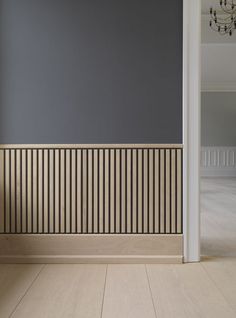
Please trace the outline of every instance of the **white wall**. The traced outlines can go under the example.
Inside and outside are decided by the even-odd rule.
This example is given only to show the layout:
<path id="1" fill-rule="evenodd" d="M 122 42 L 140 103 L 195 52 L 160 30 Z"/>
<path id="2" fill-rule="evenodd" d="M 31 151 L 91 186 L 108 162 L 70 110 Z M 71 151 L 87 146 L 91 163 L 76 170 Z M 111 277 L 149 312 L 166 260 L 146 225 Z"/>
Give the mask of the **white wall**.
<path id="1" fill-rule="evenodd" d="M 216 147 L 221 146 L 227 146 L 232 147 L 236 146 L 236 92 L 203 92 L 201 101 L 202 103 L 201 121 L 202 125 L 201 130 L 201 140 L 202 146 L 212 146 Z"/>
<path id="2" fill-rule="evenodd" d="M 201 130 L 201 141 L 202 145 L 201 154 L 201 172 L 202 176 L 214 177 L 212 176 L 221 177 L 229 177 L 236 176 L 236 92 L 203 92 L 202 95 L 201 122 L 202 123 Z"/>
<path id="3" fill-rule="evenodd" d="M 212 6 L 220 11 L 219 0 L 202 0 L 202 44 L 201 48 L 202 68 L 202 79 L 201 84 L 202 88 L 201 127 L 201 141 L 202 145 L 201 154 L 201 173 L 205 176 L 236 176 L 236 90 L 236 65 L 235 61 L 236 51 L 236 32 L 234 32 L 232 37 L 227 35 L 223 36 L 212 30 L 209 25 L 210 16 L 209 9 Z"/>
<path id="4" fill-rule="evenodd" d="M 202 29 L 201 36 L 202 37 L 201 39 L 202 43 L 206 44 L 207 43 L 225 43 L 223 44 L 235 43 L 236 41 L 236 32 L 234 32 L 232 36 L 226 35 L 228 36 L 223 36 L 214 31 L 209 27 L 210 15 L 209 13 L 205 14 L 202 14 L 202 18 L 201 31 Z"/>
<path id="5" fill-rule="evenodd" d="M 223 36 L 214 31 L 210 28 L 209 23 L 210 18 L 209 14 L 202 14 L 202 48 L 201 46 L 202 53 L 201 57 L 202 63 L 202 91 L 236 91 L 236 65 L 235 61 L 236 51 L 236 30 L 231 37 L 227 35 Z"/>

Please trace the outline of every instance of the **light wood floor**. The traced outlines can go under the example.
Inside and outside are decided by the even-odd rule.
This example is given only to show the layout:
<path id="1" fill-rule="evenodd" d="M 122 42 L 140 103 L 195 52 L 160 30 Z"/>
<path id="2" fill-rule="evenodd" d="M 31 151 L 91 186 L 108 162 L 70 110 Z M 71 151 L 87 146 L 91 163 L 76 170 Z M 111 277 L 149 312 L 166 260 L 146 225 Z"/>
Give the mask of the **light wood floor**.
<path id="1" fill-rule="evenodd" d="M 76 317 L 107 318 L 158 318 L 198 318 L 223 318 L 236 318 L 236 256 L 233 241 L 235 237 L 235 223 L 236 179 L 222 180 L 217 180 L 204 179 L 202 185 L 202 232 L 203 236 L 202 249 L 206 256 L 201 263 L 178 265 L 0 265 L 0 318 L 10 317 L 19 318 L 72 318 Z"/>
<path id="2" fill-rule="evenodd" d="M 236 257 L 236 178 L 203 178 L 201 184 L 201 239 L 202 237 L 201 251 L 203 255 L 214 256 L 221 256 Z"/>

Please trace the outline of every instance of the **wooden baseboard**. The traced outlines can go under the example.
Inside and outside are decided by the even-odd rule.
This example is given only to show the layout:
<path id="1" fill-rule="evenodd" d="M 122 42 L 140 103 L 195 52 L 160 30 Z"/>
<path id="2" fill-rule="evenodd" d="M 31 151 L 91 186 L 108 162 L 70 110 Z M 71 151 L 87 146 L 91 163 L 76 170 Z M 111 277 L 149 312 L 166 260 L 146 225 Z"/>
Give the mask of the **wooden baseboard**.
<path id="1" fill-rule="evenodd" d="M 46 256 L 40 255 L 36 256 L 36 255 L 31 256 L 19 255 L 13 255 L 11 256 L 0 256 L 0 263 L 3 264 L 179 264 L 183 263 L 183 257 L 178 255 L 174 256 L 145 256 L 141 255 L 133 256 L 122 256 L 118 255 L 110 256 L 105 255 L 95 256 Z"/>
<path id="2" fill-rule="evenodd" d="M 4 234 L 0 236 L 0 263 L 182 263 L 183 249 L 182 247 L 183 235 L 159 235 L 143 234 L 135 235 L 131 234 L 115 235 L 62 235 L 58 234 L 48 235 L 31 235 Z"/>

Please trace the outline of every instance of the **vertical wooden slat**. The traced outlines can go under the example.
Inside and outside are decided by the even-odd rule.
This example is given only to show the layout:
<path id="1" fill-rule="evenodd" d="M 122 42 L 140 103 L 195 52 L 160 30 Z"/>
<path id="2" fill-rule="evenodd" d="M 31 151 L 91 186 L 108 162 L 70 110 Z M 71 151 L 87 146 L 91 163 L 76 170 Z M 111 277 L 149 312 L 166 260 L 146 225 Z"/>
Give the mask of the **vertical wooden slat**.
<path id="1" fill-rule="evenodd" d="M 48 233 L 48 152 L 47 150 L 43 150 L 42 157 L 43 160 L 42 165 L 43 169 L 42 174 L 42 209 L 43 207 L 42 216 L 42 223 L 43 233 Z"/>
<path id="2" fill-rule="evenodd" d="M 99 161 L 98 159 L 99 167 L 99 233 L 103 233 L 104 229 L 103 223 L 104 209 L 104 189 L 103 182 L 104 184 L 103 175 L 103 161 L 104 159 L 103 150 L 100 149 L 99 152 Z"/>
<path id="3" fill-rule="evenodd" d="M 82 186 L 82 175 L 81 171 L 82 155 L 82 151 L 80 150 L 76 150 L 77 152 L 77 233 L 82 233 Z"/>
<path id="4" fill-rule="evenodd" d="M 116 156 L 115 162 L 116 160 L 116 186 L 115 199 L 116 203 L 115 210 L 115 219 L 116 224 L 115 229 L 116 233 L 120 233 L 121 229 L 120 224 L 121 206 L 121 195 L 120 191 L 121 187 L 121 170 L 120 172 L 121 163 L 120 161 L 121 157 L 120 155 L 121 151 L 117 149 L 115 150 Z"/>
<path id="5" fill-rule="evenodd" d="M 138 195 L 137 193 L 138 199 L 138 216 L 137 220 L 138 224 L 138 233 L 142 233 L 143 225 L 142 214 L 143 216 L 143 188 L 142 184 L 143 180 L 142 165 L 143 158 L 142 155 L 142 151 L 140 148 L 138 151 Z"/>
<path id="6" fill-rule="evenodd" d="M 45 229 L 45 233 L 50 233 L 50 200 L 51 196 L 50 187 L 50 150 L 46 150 L 45 153 L 45 160 L 44 158 L 45 166 L 45 170 L 44 168 L 45 176 L 44 178 L 45 182 L 45 212 L 44 219 Z"/>
<path id="7" fill-rule="evenodd" d="M 132 188 L 131 190 L 132 180 L 132 170 L 131 155 L 131 151 L 129 148 L 127 151 L 127 163 L 126 161 L 127 169 L 127 177 L 126 175 L 127 181 L 127 186 L 126 190 L 127 196 L 126 209 L 127 211 L 126 226 L 127 233 L 131 233 L 132 220 L 131 216 L 132 196 L 132 192 L 131 194 Z"/>
<path id="8" fill-rule="evenodd" d="M 98 215 L 98 150 L 94 150 L 94 162 L 93 166 L 94 176 L 94 189 L 93 187 L 94 195 L 94 211 L 93 209 L 94 217 L 94 226 L 93 224 L 94 229 L 94 233 L 98 233 L 98 224 L 99 220 Z"/>
<path id="9" fill-rule="evenodd" d="M 64 170 L 65 164 L 64 165 L 65 157 L 65 151 L 61 149 L 60 148 L 59 161 L 59 174 L 60 184 L 59 182 L 60 188 L 60 204 L 59 219 L 59 223 L 60 233 L 64 233 L 65 231 L 65 221 L 64 223 L 65 217 L 65 174 Z"/>
<path id="10" fill-rule="evenodd" d="M 104 152 L 105 157 L 103 158 L 104 162 L 103 166 L 104 172 L 103 176 L 104 176 L 104 215 L 104 224 L 105 228 L 104 229 L 104 233 L 109 233 L 109 212 L 110 214 L 109 207 L 109 151 L 107 148 Z"/>
<path id="11" fill-rule="evenodd" d="M 165 177 L 166 181 L 165 182 L 166 204 L 166 213 L 165 224 L 166 222 L 165 229 L 165 233 L 168 233 L 168 235 L 171 231 L 171 217 L 170 206 L 171 202 L 170 191 L 171 184 L 170 183 L 170 151 L 168 148 L 166 151 L 166 160 L 165 167 L 166 165 Z"/>
<path id="12" fill-rule="evenodd" d="M 149 210 L 149 233 L 153 233 L 154 227 L 154 212 L 153 214 L 154 208 L 154 201 L 153 197 L 154 185 L 154 173 L 153 169 L 154 163 L 154 157 L 153 155 L 154 151 L 152 150 L 148 150 L 149 152 L 149 188 L 148 194 Z"/>
<path id="13" fill-rule="evenodd" d="M 11 233 L 15 233 L 16 231 L 16 224 L 17 206 L 16 197 L 17 193 L 16 188 L 16 172 L 15 174 L 16 168 L 16 151 L 14 150 L 10 150 L 9 157 L 10 155 L 9 161 L 10 159 L 9 174 L 9 189 L 10 193 L 9 194 L 9 219 L 10 231 Z"/>
<path id="14" fill-rule="evenodd" d="M 27 179 L 26 177 L 27 185 L 27 189 L 28 189 L 26 193 L 27 199 L 27 209 L 26 213 L 27 219 L 27 233 L 32 233 L 32 193 L 32 167 L 31 169 L 32 163 L 32 154 L 31 156 L 32 150 L 28 149 L 27 152 L 26 158 L 27 172 Z"/>
<path id="15" fill-rule="evenodd" d="M 115 158 L 114 154 L 115 150 L 113 149 L 111 149 L 110 154 L 110 190 L 109 188 L 110 195 L 110 204 L 109 208 L 110 212 L 110 233 L 114 233 L 115 225 L 115 199 L 114 201 L 115 195 L 115 183 L 114 185 L 115 177 Z"/>
<path id="16" fill-rule="evenodd" d="M 132 179 L 131 181 L 133 186 L 132 187 L 132 212 L 131 210 L 132 216 L 132 233 L 137 233 L 137 211 L 138 207 L 137 202 L 137 187 L 138 183 L 137 176 L 137 169 L 138 165 L 137 160 L 137 150 L 135 149 L 133 150 L 132 148 L 132 163 L 131 161 L 132 167 Z"/>
<path id="17" fill-rule="evenodd" d="M 82 202 L 82 212 L 81 210 L 82 216 L 82 233 L 86 233 L 87 231 L 87 150 L 83 150 L 82 153 L 82 159 L 81 157 L 82 163 L 82 167 L 81 165 L 82 173 L 82 198 L 81 196 Z"/>
<path id="18" fill-rule="evenodd" d="M 48 178 L 49 196 L 49 200 L 48 204 L 49 212 L 48 218 L 49 220 L 49 226 L 48 224 L 49 230 L 48 228 L 49 233 L 54 233 L 54 172 L 54 154 L 53 150 L 50 149 L 48 152 L 49 157 L 48 162 L 48 170 L 49 168 L 48 174 L 49 180 Z"/>
<path id="19" fill-rule="evenodd" d="M 4 214 L 5 200 L 4 196 L 5 192 L 5 184 L 4 175 L 5 171 L 4 166 L 4 150 L 0 150 L 0 233 L 4 233 Z"/>
<path id="20" fill-rule="evenodd" d="M 17 231 L 18 233 L 22 233 L 22 227 L 23 217 L 22 212 L 23 214 L 22 196 L 23 192 L 22 185 L 22 177 L 23 179 L 22 170 L 22 149 L 21 149 L 17 151 L 17 191 L 17 208 L 19 212 L 18 211 L 17 226 Z"/>
<path id="21" fill-rule="evenodd" d="M 55 164 L 54 169 L 54 176 L 55 180 L 54 181 L 55 187 L 54 192 L 55 190 L 55 208 L 54 206 L 55 212 L 55 221 L 54 219 L 55 224 L 54 229 L 55 233 L 59 233 L 60 231 L 60 193 L 59 194 L 60 189 L 60 185 L 59 170 L 59 151 L 61 150 L 56 149 L 54 153 L 55 158 L 54 162 Z"/>
<path id="22" fill-rule="evenodd" d="M 73 193 L 72 189 L 73 185 L 72 180 L 73 180 L 72 173 L 72 151 L 73 150 L 69 149 L 68 154 L 69 158 L 68 159 L 68 180 L 69 178 L 68 183 L 68 213 L 69 211 L 68 216 L 68 233 L 72 233 L 72 225 L 73 227 L 72 220 L 73 209 L 72 198 L 72 193 Z"/>
<path id="23" fill-rule="evenodd" d="M 126 151 L 127 150 L 123 149 L 121 151 L 121 233 L 125 233 L 126 231 L 126 212 L 127 208 L 126 197 L 126 186 L 127 188 L 126 181 Z"/>
<path id="24" fill-rule="evenodd" d="M 71 170 L 70 183 L 70 187 L 71 191 L 70 196 L 71 204 L 70 202 L 71 208 L 71 233 L 76 233 L 76 225 L 77 221 L 76 216 L 76 208 L 77 204 L 76 199 L 77 199 L 76 194 L 76 150 L 73 149 L 71 152 Z"/>
<path id="25" fill-rule="evenodd" d="M 88 165 L 88 181 L 87 179 L 88 185 L 87 187 L 88 191 L 87 197 L 88 207 L 88 233 L 92 233 L 93 223 L 93 210 L 92 212 L 93 199 L 92 201 L 93 195 L 92 196 L 93 191 L 92 187 L 93 181 L 93 176 L 92 171 L 93 173 L 92 164 L 92 149 L 88 150 L 88 161 L 87 159 Z"/>
<path id="26" fill-rule="evenodd" d="M 67 220 L 68 206 L 67 189 L 68 176 L 67 161 L 67 150 L 65 149 L 63 153 L 63 193 L 63 217 L 62 219 L 64 231 L 65 234 L 67 231 Z"/>
<path id="27" fill-rule="evenodd" d="M 42 168 L 41 173 L 40 171 L 42 181 L 41 186 L 41 190 L 42 196 L 41 201 L 42 217 L 42 233 L 46 232 L 45 231 L 44 229 L 45 221 L 44 219 L 45 215 L 45 194 L 44 190 L 45 182 L 45 160 L 44 151 L 43 148 L 41 154 L 42 162 L 41 164 Z M 27 189 L 27 184 L 26 187 Z M 27 181 L 27 178 L 26 179 Z M 26 200 L 27 202 L 27 199 Z"/>
<path id="28" fill-rule="evenodd" d="M 52 211 L 53 215 L 53 233 L 56 233 L 55 227 L 56 211 L 56 165 L 55 167 L 56 163 L 55 162 L 56 158 L 55 153 L 55 149 L 53 149 L 52 163 L 52 167 L 53 173 L 52 171 L 53 178 L 52 176 L 53 192 L 53 213 Z"/>
<path id="29" fill-rule="evenodd" d="M 181 204 L 182 198 L 181 187 L 182 189 L 181 178 L 181 151 L 179 148 L 177 151 L 177 190 L 176 188 L 177 194 L 177 233 L 181 233 L 182 229 L 182 209 Z"/>
<path id="30" fill-rule="evenodd" d="M 27 223 L 28 221 L 28 168 L 27 151 L 25 148 L 22 152 L 22 231 L 23 233 L 27 233 L 28 227 Z"/>
<path id="31" fill-rule="evenodd" d="M 171 152 L 171 173 L 172 171 L 171 178 L 171 233 L 175 233 L 176 231 L 176 192 L 176 163 L 176 151 L 172 149 Z"/>
<path id="32" fill-rule="evenodd" d="M 89 171 L 88 154 L 88 148 L 86 151 L 86 175 L 85 173 L 86 179 L 85 178 L 86 189 L 85 187 L 86 194 L 85 198 L 86 202 L 86 233 L 88 233 L 88 229 L 89 221 L 88 217 L 89 211 L 88 212 L 89 204 L 89 188 L 88 190 L 89 184 Z"/>
<path id="33" fill-rule="evenodd" d="M 41 233 L 43 232 L 43 174 L 42 176 L 43 168 L 43 153 L 42 149 L 39 149 L 38 152 L 38 232 Z"/>
<path id="34" fill-rule="evenodd" d="M 159 210 L 160 218 L 160 233 L 165 233 L 165 151 L 166 150 L 162 149 L 160 151 L 160 158 L 159 156 L 160 163 L 159 161 L 160 169 L 160 174 L 159 178 L 160 182 L 160 212 Z"/>
<path id="35" fill-rule="evenodd" d="M 135 171 L 136 179 L 136 184 L 135 188 L 136 194 L 136 201 L 135 199 L 136 207 L 136 212 L 135 210 L 136 218 L 136 233 L 140 232 L 139 231 L 139 153 L 137 149 L 136 152 L 136 156 L 135 154 L 136 160 L 136 167 Z"/>
<path id="36" fill-rule="evenodd" d="M 4 221 L 4 225 L 5 233 L 9 233 L 10 231 L 10 222 L 9 218 L 10 212 L 10 198 L 11 198 L 10 194 L 11 190 L 10 183 L 10 169 L 11 165 L 10 160 L 10 152 L 9 150 L 5 150 L 5 209 L 4 213 L 5 213 Z"/>
<path id="37" fill-rule="evenodd" d="M 154 220 L 155 218 L 155 225 L 154 227 L 155 231 L 153 232 L 158 233 L 159 233 L 160 225 L 160 209 L 159 211 L 160 203 L 160 173 L 159 169 L 160 163 L 160 152 L 159 150 L 155 150 L 155 165 L 154 163 L 155 168 L 155 172 L 154 176 L 155 178 L 154 182 L 155 186 L 155 200 L 154 204 L 155 214 Z"/>
<path id="38" fill-rule="evenodd" d="M 68 149 L 67 148 L 65 155 L 66 162 L 65 163 L 66 174 L 65 179 L 65 191 L 66 203 L 65 224 L 65 231 L 66 233 L 70 233 L 71 228 L 71 202 L 70 198 L 71 192 L 71 188 L 70 190 L 71 184 L 70 180 L 71 174 L 71 160 L 70 152 L 72 152 Z"/>
<path id="39" fill-rule="evenodd" d="M 37 233 L 38 212 L 38 207 L 37 203 L 38 199 L 38 194 L 37 190 L 38 186 L 37 179 L 37 163 L 38 165 L 37 158 L 37 150 L 32 150 L 32 159 L 31 157 L 32 163 L 31 161 L 32 167 L 32 176 L 31 180 L 32 188 L 32 207 L 32 231 L 33 233 Z M 51 215 L 50 213 L 49 211 L 49 215 Z M 49 192 L 51 192 L 50 190 Z"/>
<path id="40" fill-rule="evenodd" d="M 143 163 L 143 199 L 144 200 L 143 205 L 143 213 L 144 215 L 143 220 L 144 224 L 143 225 L 144 233 L 147 233 L 148 231 L 148 216 L 149 212 L 148 201 L 148 182 L 149 184 L 148 175 L 148 150 L 145 149 L 143 152 L 144 155 L 143 160 L 144 160 Z"/>
<path id="41" fill-rule="evenodd" d="M 92 225 L 91 229 L 91 233 L 94 233 L 94 209 L 95 211 L 94 206 L 94 151 L 92 148 L 91 153 L 91 216 L 92 220 L 91 221 Z"/>
<path id="42" fill-rule="evenodd" d="M 40 176 L 39 159 L 39 149 L 37 149 L 36 152 L 36 184 L 36 197 L 37 213 L 37 233 L 39 233 L 40 219 L 40 187 Z"/>

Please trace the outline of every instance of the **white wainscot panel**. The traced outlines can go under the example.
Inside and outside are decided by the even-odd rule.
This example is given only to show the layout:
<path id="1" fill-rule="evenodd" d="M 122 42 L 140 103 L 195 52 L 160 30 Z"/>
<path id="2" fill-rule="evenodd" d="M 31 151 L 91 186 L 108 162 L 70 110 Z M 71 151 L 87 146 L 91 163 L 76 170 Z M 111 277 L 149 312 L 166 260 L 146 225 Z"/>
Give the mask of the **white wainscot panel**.
<path id="1" fill-rule="evenodd" d="M 201 175 L 207 177 L 236 177 L 236 147 L 202 147 L 201 150 Z"/>

